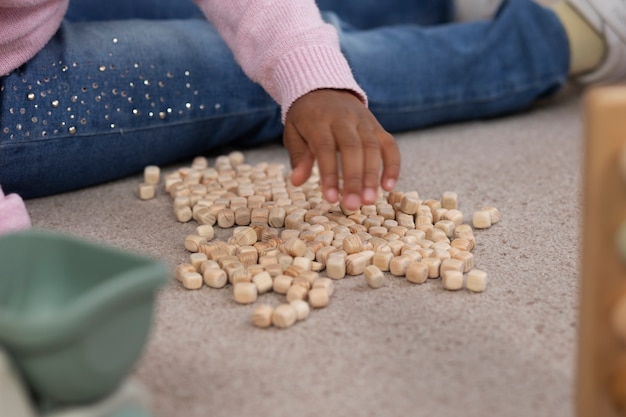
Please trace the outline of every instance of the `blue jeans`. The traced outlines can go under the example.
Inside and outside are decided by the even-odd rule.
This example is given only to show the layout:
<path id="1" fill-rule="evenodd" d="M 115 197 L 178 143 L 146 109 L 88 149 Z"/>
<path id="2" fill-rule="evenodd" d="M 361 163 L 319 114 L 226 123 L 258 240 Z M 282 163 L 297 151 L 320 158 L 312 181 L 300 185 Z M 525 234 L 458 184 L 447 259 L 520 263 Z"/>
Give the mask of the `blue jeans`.
<path id="1" fill-rule="evenodd" d="M 106 2 L 72 0 L 67 17 L 57 34 L 36 57 L 0 80 L 0 182 L 6 192 L 16 192 L 27 198 L 49 195 L 98 184 L 140 172 L 148 164 L 166 165 L 225 147 L 243 148 L 281 139 L 280 108 L 258 85 L 250 81 L 238 67 L 226 45 L 190 0 L 113 0 Z M 368 93 L 371 109 L 386 129 L 394 133 L 431 125 L 499 115 L 524 109 L 537 99 L 557 91 L 567 80 L 569 53 L 565 32 L 553 12 L 527 0 L 507 0 L 493 20 L 459 24 L 448 23 L 452 12 L 450 1 L 386 0 L 318 0 L 326 19 L 339 29 L 341 44 L 357 80 Z"/>

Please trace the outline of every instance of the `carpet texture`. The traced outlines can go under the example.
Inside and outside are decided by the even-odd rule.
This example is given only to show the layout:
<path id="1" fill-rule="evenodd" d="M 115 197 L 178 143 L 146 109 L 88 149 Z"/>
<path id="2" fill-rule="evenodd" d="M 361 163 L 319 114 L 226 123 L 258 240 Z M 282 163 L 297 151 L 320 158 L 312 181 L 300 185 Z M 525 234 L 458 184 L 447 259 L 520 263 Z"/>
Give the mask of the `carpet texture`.
<path id="1" fill-rule="evenodd" d="M 495 119 L 455 124 L 396 135 L 404 159 L 398 191 L 418 190 L 421 198 L 440 198 L 442 191 L 456 191 L 467 222 L 482 204 L 499 207 L 503 220 L 488 230 L 476 231 L 475 266 L 488 272 L 490 279 L 486 293 L 446 292 L 438 279 L 419 286 L 389 275 L 383 289 L 368 289 L 362 276 L 338 281 L 330 305 L 289 329 L 256 329 L 250 322 L 253 306 L 236 305 L 230 289 L 187 291 L 174 281 L 159 294 L 155 321 L 150 341 L 133 374 L 150 390 L 155 417 L 313 416 L 512 417 L 573 417 L 575 375 L 581 204 L 582 124 L 580 95 L 569 91 L 524 113 Z M 156 200 L 140 201 L 135 194 L 140 175 L 97 187 L 25 202 L 35 226 L 113 245 L 161 259 L 173 268 L 189 258 L 182 241 L 196 226 L 175 222 L 170 201 L 162 192 Z M 288 162 L 286 151 L 276 144 L 246 151 L 247 162 Z M 260 299 L 276 305 L 282 298 L 269 293 Z"/>

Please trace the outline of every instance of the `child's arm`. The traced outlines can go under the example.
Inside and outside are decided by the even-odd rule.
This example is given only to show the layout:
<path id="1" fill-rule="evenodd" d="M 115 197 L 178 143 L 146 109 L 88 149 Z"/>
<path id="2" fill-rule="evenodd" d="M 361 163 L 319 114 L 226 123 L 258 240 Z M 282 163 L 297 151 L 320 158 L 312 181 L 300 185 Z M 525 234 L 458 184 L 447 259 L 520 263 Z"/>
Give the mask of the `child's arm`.
<path id="1" fill-rule="evenodd" d="M 281 105 L 285 124 L 284 142 L 289 152 L 294 171 L 293 182 L 297 185 L 305 181 L 309 174 L 314 158 L 318 160 L 325 199 L 333 202 L 337 200 L 338 189 L 336 152 L 341 152 L 344 204 L 349 208 L 356 208 L 361 203 L 372 203 L 375 197 L 371 194 L 379 184 L 381 160 L 384 166 L 381 183 L 384 189 L 392 189 L 399 174 L 400 156 L 393 138 L 385 132 L 366 106 L 367 97 L 354 79 L 348 64 L 339 47 L 338 36 L 333 26 L 323 22 L 314 0 L 195 0 L 232 50 L 238 62 L 249 77 L 260 84 Z"/>

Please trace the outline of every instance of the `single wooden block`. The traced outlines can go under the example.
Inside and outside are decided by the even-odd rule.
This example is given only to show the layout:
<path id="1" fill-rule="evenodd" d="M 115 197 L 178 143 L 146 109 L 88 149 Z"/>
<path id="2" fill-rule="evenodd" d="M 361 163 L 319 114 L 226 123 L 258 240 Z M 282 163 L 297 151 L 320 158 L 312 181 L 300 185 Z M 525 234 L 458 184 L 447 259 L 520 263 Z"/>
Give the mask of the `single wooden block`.
<path id="1" fill-rule="evenodd" d="M 153 199 L 156 195 L 156 189 L 155 185 L 150 184 L 146 183 L 140 183 L 137 189 L 138 195 L 141 200 L 148 200 Z"/>
<path id="2" fill-rule="evenodd" d="M 427 258 L 423 258 L 421 262 L 427 266 L 428 268 L 428 278 L 433 279 L 437 278 L 440 276 L 440 272 L 441 260 L 440 260 L 436 258 L 429 257 L 425 257 Z"/>
<path id="3" fill-rule="evenodd" d="M 389 272 L 389 265 L 394 257 L 392 252 L 376 252 L 372 260 L 372 264 L 375 265 L 379 269 L 384 272 Z"/>
<path id="4" fill-rule="evenodd" d="M 321 308 L 325 307 L 329 304 L 330 298 L 329 293 L 323 288 L 319 287 L 311 290 L 308 294 L 308 300 L 311 307 L 316 308 Z"/>
<path id="5" fill-rule="evenodd" d="M 443 285 L 444 289 L 453 291 L 460 290 L 463 286 L 463 275 L 461 271 L 455 270 L 447 270 L 441 273 Z"/>
<path id="6" fill-rule="evenodd" d="M 264 271 L 252 277 L 252 282 L 257 286 L 257 290 L 258 294 L 263 294 L 272 290 L 273 286 L 273 279 L 267 271 Z"/>
<path id="7" fill-rule="evenodd" d="M 456 226 L 454 222 L 450 220 L 438 220 L 434 225 L 434 227 L 438 229 L 443 231 L 448 238 L 452 238 L 455 230 Z"/>
<path id="8" fill-rule="evenodd" d="M 296 309 L 290 304 L 281 304 L 275 308 L 272 317 L 272 322 L 275 327 L 282 328 L 287 328 L 291 326 L 296 322 L 298 314 Z"/>
<path id="9" fill-rule="evenodd" d="M 487 273 L 484 271 L 476 269 L 472 269 L 467 273 L 466 282 L 466 288 L 471 291 L 476 292 L 481 292 L 485 291 L 487 284 Z"/>
<path id="10" fill-rule="evenodd" d="M 178 281 L 182 282 L 183 280 L 183 275 L 188 272 L 197 272 L 195 267 L 190 263 L 181 263 L 176 267 L 175 272 L 175 276 Z"/>
<path id="11" fill-rule="evenodd" d="M 236 228 L 233 232 L 233 236 L 237 245 L 242 246 L 250 246 L 257 242 L 258 236 L 255 230 L 252 227 L 245 226 Z"/>
<path id="12" fill-rule="evenodd" d="M 482 211 L 486 211 L 490 213 L 491 224 L 493 225 L 499 222 L 501 218 L 501 214 L 498 208 L 491 206 L 485 206 L 481 208 Z"/>
<path id="13" fill-rule="evenodd" d="M 191 208 L 187 206 L 184 206 L 180 207 L 174 208 L 174 213 L 177 220 L 182 223 L 186 223 L 192 220 L 193 216 L 193 213 Z"/>
<path id="14" fill-rule="evenodd" d="M 385 284 L 385 280 L 383 272 L 375 265 L 370 265 L 364 269 L 364 274 L 365 280 L 368 286 L 375 289 L 381 288 Z"/>
<path id="15" fill-rule="evenodd" d="M 201 237 L 208 241 L 212 240 L 214 237 L 214 229 L 212 225 L 210 224 L 202 224 L 196 227 L 196 234 Z"/>
<path id="16" fill-rule="evenodd" d="M 457 226 L 463 224 L 464 219 L 464 215 L 460 210 L 456 209 L 448 209 L 448 211 L 441 217 L 445 220 L 450 220 Z"/>
<path id="17" fill-rule="evenodd" d="M 413 283 L 420 284 L 424 283 L 428 279 L 429 275 L 429 267 L 424 263 L 420 261 L 413 261 L 407 266 L 406 273 L 406 277 L 408 281 Z"/>
<path id="18" fill-rule="evenodd" d="M 391 274 L 398 277 L 402 277 L 406 275 L 407 268 L 409 264 L 413 261 L 409 256 L 404 255 L 400 255 L 395 257 L 390 261 L 389 270 Z"/>
<path id="19" fill-rule="evenodd" d="M 228 281 L 228 277 L 225 271 L 221 269 L 217 268 L 209 268 L 204 271 L 203 275 L 204 281 L 206 285 L 212 288 L 222 288 L 226 285 Z"/>
<path id="20" fill-rule="evenodd" d="M 280 274 L 282 275 L 275 276 L 273 280 L 273 291 L 279 294 L 287 294 L 287 292 L 292 285 L 293 278 L 289 276 Z"/>
<path id="21" fill-rule="evenodd" d="M 456 271 L 460 273 L 463 273 L 465 264 L 460 260 L 458 259 L 449 258 L 443 260 L 440 267 L 440 273 L 442 277 L 445 271 L 451 270 Z"/>
<path id="22" fill-rule="evenodd" d="M 193 253 L 189 255 L 190 262 L 194 267 L 196 270 L 196 272 L 200 272 L 201 265 L 203 262 L 208 260 L 206 254 L 202 253 Z"/>
<path id="23" fill-rule="evenodd" d="M 257 287 L 254 283 L 250 282 L 238 282 L 233 287 L 234 299 L 237 303 L 242 304 L 248 304 L 253 303 L 257 300 L 258 292 Z"/>
<path id="24" fill-rule="evenodd" d="M 492 226 L 491 216 L 491 212 L 485 210 L 481 210 L 473 213 L 472 224 L 475 229 L 486 229 Z"/>
<path id="25" fill-rule="evenodd" d="M 286 296 L 287 301 L 289 302 L 295 300 L 306 300 L 309 292 L 308 289 L 303 286 L 299 285 L 291 285 L 287 291 Z"/>
<path id="26" fill-rule="evenodd" d="M 160 183 L 160 177 L 161 173 L 159 167 L 155 165 L 149 165 L 144 168 L 144 183 L 152 185 L 156 185 Z"/>
<path id="27" fill-rule="evenodd" d="M 447 191 L 442 194 L 441 205 L 442 208 L 450 210 L 454 209 L 458 209 L 458 194 L 455 192 L 451 191 Z"/>
<path id="28" fill-rule="evenodd" d="M 452 256 L 452 251 L 451 254 L 453 259 L 461 260 L 459 261 L 463 262 L 463 272 L 466 273 L 470 271 L 470 270 L 474 268 L 474 256 L 471 252 L 467 251 L 459 251 L 453 255 Z"/>
<path id="29" fill-rule="evenodd" d="M 334 282 L 330 278 L 324 277 L 320 277 L 316 279 L 315 279 L 312 285 L 312 288 L 323 288 L 328 292 L 329 296 L 332 296 L 334 292 L 335 288 Z"/>
<path id="30" fill-rule="evenodd" d="M 418 198 L 413 197 L 405 195 L 400 202 L 400 210 L 404 213 L 412 215 L 416 214 L 418 210 L 420 203 Z"/>
<path id="31" fill-rule="evenodd" d="M 296 320 L 299 321 L 305 320 L 309 315 L 310 313 L 310 308 L 309 303 L 303 300 L 294 300 L 289 303 L 296 311 Z"/>
<path id="32" fill-rule="evenodd" d="M 330 257 L 327 259 L 326 268 L 326 273 L 329 278 L 336 279 L 341 279 L 345 277 L 346 273 L 346 263 L 344 257 L 338 256 L 339 255 L 328 256 Z"/>
<path id="33" fill-rule="evenodd" d="M 252 319 L 253 324 L 258 327 L 263 328 L 269 328 L 272 324 L 272 317 L 274 309 L 270 305 L 264 304 L 260 304 L 254 309 Z"/>
<path id="34" fill-rule="evenodd" d="M 626 347 L 613 327 L 611 317 L 617 310 L 626 291 L 626 263 L 620 258 L 616 240 L 620 227 L 626 219 L 626 183 L 620 172 L 620 155 L 626 145 L 626 86 L 605 86 L 588 89 L 583 101 L 585 127 L 585 148 L 582 229 L 580 307 L 578 330 L 578 350 L 576 400 L 577 416 L 582 417 L 596 416 L 607 417 L 623 416 L 626 411 L 626 368 L 624 362 Z"/>
<path id="35" fill-rule="evenodd" d="M 185 272 L 182 276 L 182 283 L 185 288 L 191 290 L 196 290 L 201 288 L 203 284 L 203 280 L 202 276 L 197 272 Z"/>
<path id="36" fill-rule="evenodd" d="M 346 274 L 353 276 L 362 274 L 367 266 L 368 266 L 372 263 L 372 259 L 374 255 L 374 251 L 364 251 L 362 252 L 356 253 L 348 255 L 345 260 Z"/>

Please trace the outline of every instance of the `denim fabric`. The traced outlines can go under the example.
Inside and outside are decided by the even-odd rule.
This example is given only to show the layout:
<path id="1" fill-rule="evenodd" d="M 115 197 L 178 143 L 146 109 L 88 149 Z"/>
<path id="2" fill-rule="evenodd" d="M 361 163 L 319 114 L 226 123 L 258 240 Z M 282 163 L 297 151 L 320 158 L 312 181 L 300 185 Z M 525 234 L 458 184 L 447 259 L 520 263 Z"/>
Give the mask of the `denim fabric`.
<path id="1" fill-rule="evenodd" d="M 242 148 L 281 138 L 280 108 L 258 85 L 247 79 L 218 35 L 190 0 L 116 0 L 95 3 L 91 0 L 72 0 L 66 21 L 48 45 L 28 63 L 0 80 L 0 182 L 7 193 L 16 192 L 28 199 L 94 185 L 139 172 L 148 164 L 164 165 L 226 146 Z M 319 0 L 320 7 L 337 11 L 324 13 L 325 18 L 339 29 L 341 44 L 357 79 L 368 94 L 371 109 L 388 131 L 396 132 L 441 123 L 485 117 L 523 109 L 538 98 L 554 92 L 566 81 L 569 53 L 564 30 L 553 13 L 527 0 L 510 0 L 504 3 L 495 20 L 461 24 L 444 24 L 451 14 L 450 1 L 393 0 L 389 3 L 370 0 Z M 391 7 L 388 15 L 380 6 Z"/>

